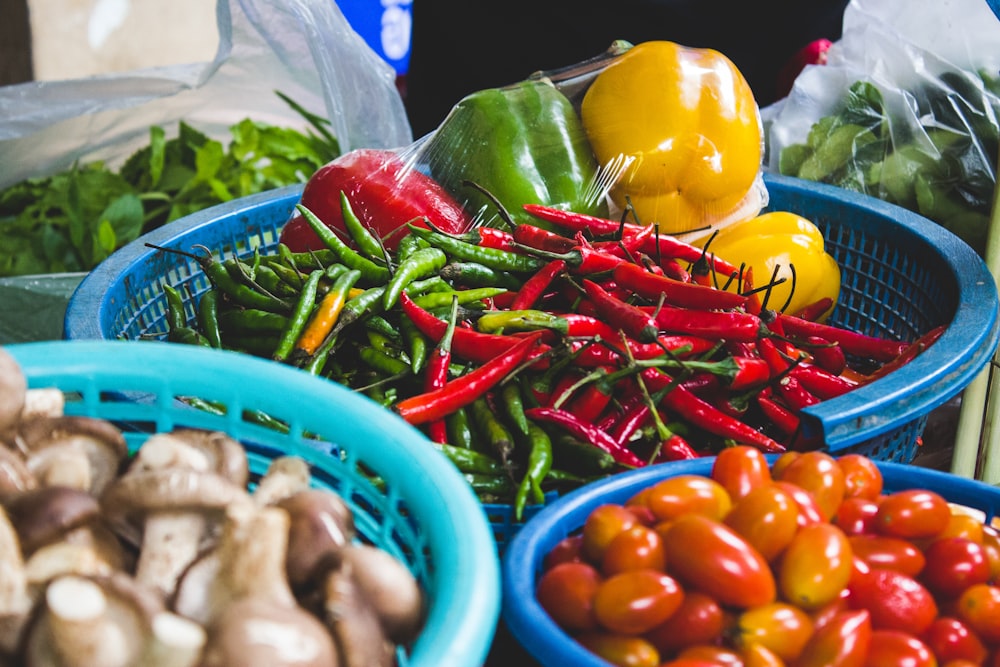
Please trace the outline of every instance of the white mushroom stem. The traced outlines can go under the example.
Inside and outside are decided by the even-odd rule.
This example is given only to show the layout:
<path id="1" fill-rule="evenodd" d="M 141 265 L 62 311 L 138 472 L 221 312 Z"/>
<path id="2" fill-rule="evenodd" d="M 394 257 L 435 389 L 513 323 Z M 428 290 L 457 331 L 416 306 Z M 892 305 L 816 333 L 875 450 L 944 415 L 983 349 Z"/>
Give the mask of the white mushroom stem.
<path id="1" fill-rule="evenodd" d="M 91 462 L 85 450 L 75 445 L 73 440 L 68 440 L 65 445 L 52 446 L 32 454 L 27 460 L 27 467 L 41 486 L 62 486 L 90 492 L 92 482 Z"/>
<path id="2" fill-rule="evenodd" d="M 100 557 L 91 545 L 61 541 L 38 548 L 27 560 L 24 567 L 29 590 L 34 598 L 50 581 L 65 575 L 98 576 L 110 575 L 116 568 Z"/>
<path id="3" fill-rule="evenodd" d="M 140 637 L 136 636 L 134 625 L 127 623 L 119 623 L 104 592 L 98 584 L 86 578 L 74 576 L 65 576 L 53 581 L 46 590 L 47 621 L 52 641 L 52 648 L 62 667 L 117 667 L 135 664 Z"/>
<path id="4" fill-rule="evenodd" d="M 197 557 L 207 520 L 201 513 L 189 510 L 164 510 L 147 516 L 143 529 L 142 545 L 137 563 L 135 577 L 137 582 L 159 592 L 165 597 L 171 594 L 183 569 Z"/>
<path id="5" fill-rule="evenodd" d="M 56 417 L 64 414 L 65 402 L 65 396 L 62 390 L 58 388 L 38 388 L 26 390 L 25 402 L 21 417 L 25 421 L 41 417 Z"/>
<path id="6" fill-rule="evenodd" d="M 285 565 L 289 519 L 287 511 L 274 507 L 264 507 L 256 510 L 238 509 L 227 512 L 227 522 L 220 547 L 220 580 L 233 599 L 248 595 L 263 596 L 280 605 L 292 605 L 297 604 L 285 575 Z"/>
<path id="7" fill-rule="evenodd" d="M 199 663 L 207 637 L 204 628 L 194 621 L 169 611 L 162 611 L 152 618 L 152 634 L 139 663 L 145 667 L 191 667 Z"/>
<path id="8" fill-rule="evenodd" d="M 11 653 L 18 643 L 32 603 L 28 591 L 25 567 L 17 535 L 6 513 L 0 509 L 0 651 Z"/>

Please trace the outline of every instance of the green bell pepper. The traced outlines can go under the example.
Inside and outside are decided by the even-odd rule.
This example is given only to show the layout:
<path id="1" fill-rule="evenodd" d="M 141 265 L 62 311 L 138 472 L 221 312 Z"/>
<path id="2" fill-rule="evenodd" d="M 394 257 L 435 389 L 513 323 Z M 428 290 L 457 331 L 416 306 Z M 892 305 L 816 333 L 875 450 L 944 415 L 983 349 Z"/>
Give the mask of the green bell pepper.
<path id="1" fill-rule="evenodd" d="M 465 182 L 471 181 L 490 193 L 509 214 L 515 223 L 525 222 L 545 227 L 551 226 L 527 214 L 521 206 L 527 203 L 541 204 L 593 215 L 607 216 L 607 203 L 597 181 L 598 166 L 580 120 L 569 99 L 552 84 L 544 80 L 526 80 L 510 86 L 480 90 L 460 100 L 430 138 L 427 152 L 430 174 L 475 216 L 489 226 L 502 226 L 498 208 L 485 193 Z"/>

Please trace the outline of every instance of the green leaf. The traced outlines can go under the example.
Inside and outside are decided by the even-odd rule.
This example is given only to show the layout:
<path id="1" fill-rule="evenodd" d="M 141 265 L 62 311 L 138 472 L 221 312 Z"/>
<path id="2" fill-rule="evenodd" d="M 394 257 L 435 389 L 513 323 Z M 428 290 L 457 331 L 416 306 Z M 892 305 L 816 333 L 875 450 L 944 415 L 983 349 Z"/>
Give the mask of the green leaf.
<path id="1" fill-rule="evenodd" d="M 165 166 L 166 156 L 165 150 L 166 146 L 165 132 L 162 127 L 156 126 L 150 127 L 150 157 L 149 161 L 150 169 L 150 183 L 151 187 L 157 187 Z"/>
<path id="2" fill-rule="evenodd" d="M 207 182 L 216 177 L 222 164 L 225 152 L 221 143 L 213 140 L 210 140 L 196 150 L 195 156 L 196 174 L 198 179 Z"/>

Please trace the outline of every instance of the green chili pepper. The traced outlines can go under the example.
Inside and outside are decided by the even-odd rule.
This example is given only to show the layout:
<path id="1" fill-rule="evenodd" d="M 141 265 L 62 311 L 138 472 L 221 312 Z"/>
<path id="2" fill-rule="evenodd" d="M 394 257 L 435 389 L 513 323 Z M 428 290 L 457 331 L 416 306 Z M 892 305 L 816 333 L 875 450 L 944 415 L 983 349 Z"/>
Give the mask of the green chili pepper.
<path id="1" fill-rule="evenodd" d="M 206 347 L 211 347 L 210 343 L 206 337 L 193 327 L 187 326 L 181 326 L 170 331 L 168 338 L 169 341 L 184 344 L 188 344 Z"/>
<path id="2" fill-rule="evenodd" d="M 395 258 L 397 265 L 405 261 L 412 253 L 421 248 L 429 247 L 429 244 L 420 237 L 408 234 L 400 238 L 399 242 L 396 249 Z"/>
<path id="3" fill-rule="evenodd" d="M 420 332 L 409 318 L 404 317 L 399 319 L 399 328 L 403 338 L 406 342 L 410 361 L 411 369 L 414 375 L 421 373 L 427 361 L 429 344 L 428 339 Z"/>
<path id="4" fill-rule="evenodd" d="M 492 475 L 472 473 L 465 473 L 463 476 L 473 489 L 481 498 L 501 500 L 508 498 L 514 489 L 512 481 L 505 475 Z"/>
<path id="5" fill-rule="evenodd" d="M 422 238 L 430 244 L 439 248 L 446 252 L 449 257 L 467 261 L 477 262 L 493 269 L 518 273 L 533 273 L 546 264 L 548 260 L 525 254 L 521 254 L 501 249 L 476 245 L 437 231 L 409 224 L 410 233 Z"/>
<path id="6" fill-rule="evenodd" d="M 272 359 L 283 362 L 289 355 L 302 332 L 315 305 L 319 283 L 324 274 L 323 270 L 316 269 L 311 272 L 304 285 L 295 308 L 282 333 L 279 342 L 272 355 Z"/>
<path id="7" fill-rule="evenodd" d="M 183 297 L 177 289 L 170 285 L 165 283 L 162 287 L 167 302 L 166 317 L 168 334 L 187 326 L 187 319 L 184 308 Z"/>
<path id="8" fill-rule="evenodd" d="M 352 269 L 358 270 L 364 280 L 380 284 L 386 282 L 390 276 L 389 269 L 376 263 L 352 249 L 332 230 L 328 227 L 314 214 L 301 204 L 297 204 L 296 209 L 300 212 L 321 241 L 338 256 L 340 262 Z"/>
<path id="9" fill-rule="evenodd" d="M 524 411 L 524 402 L 520 382 L 507 382 L 501 388 L 500 394 L 501 400 L 501 405 L 505 415 L 518 433 L 523 437 L 529 434 L 530 423 Z"/>
<path id="10" fill-rule="evenodd" d="M 346 193 L 341 189 L 340 194 L 341 208 L 345 228 L 354 243 L 362 254 L 375 261 L 385 263 L 385 249 L 378 238 L 358 217 L 353 210 L 352 206 Z"/>
<path id="11" fill-rule="evenodd" d="M 397 326 L 388 321 L 381 315 L 373 314 L 364 319 L 364 326 L 368 329 L 387 337 L 398 343 L 402 338 L 402 334 Z"/>
<path id="12" fill-rule="evenodd" d="M 477 91 L 459 101 L 431 138 L 427 152 L 431 175 L 449 191 L 465 202 L 467 210 L 478 215 L 493 208 L 491 200 L 478 189 L 463 187 L 464 181 L 471 181 L 492 194 L 509 213 L 515 224 L 523 222 L 540 223 L 523 210 L 522 204 L 539 203 L 606 218 L 607 208 L 601 193 L 593 191 L 598 166 L 584 128 L 570 100 L 549 81 L 526 80 L 514 85 Z M 489 226 L 499 226 L 497 217 L 487 218 Z"/>
<path id="13" fill-rule="evenodd" d="M 412 297 L 415 297 L 430 293 L 441 292 L 451 293 L 455 289 L 438 274 L 422 280 L 415 280 L 402 290 Z"/>
<path id="14" fill-rule="evenodd" d="M 516 520 L 520 521 L 530 492 L 532 502 L 539 505 L 545 501 L 545 494 L 540 486 L 552 467 L 553 457 L 552 443 L 547 433 L 538 424 L 530 423 L 528 438 L 530 446 L 526 469 L 515 494 L 514 508 Z"/>
<path id="15" fill-rule="evenodd" d="M 494 269 L 476 262 L 451 261 L 440 270 L 439 275 L 444 279 L 456 285 L 467 287 L 501 287 L 511 290 L 519 290 L 524 281 L 511 272 Z"/>
<path id="16" fill-rule="evenodd" d="M 264 263 L 271 266 L 277 264 L 289 269 L 294 269 L 301 279 L 303 271 L 308 272 L 317 269 L 322 269 L 339 261 L 337 254 L 326 248 L 293 253 L 285 244 L 279 244 L 277 255 L 267 255 L 262 258 Z"/>
<path id="17" fill-rule="evenodd" d="M 257 309 L 223 309 L 218 316 L 219 327 L 228 335 L 250 334 L 263 332 L 280 333 L 288 326 L 289 318 L 285 315 Z"/>
<path id="18" fill-rule="evenodd" d="M 389 354 L 372 346 L 362 347 L 359 353 L 360 359 L 371 368 L 388 376 L 402 376 L 410 373 L 410 365 L 405 361 Z"/>
<path id="19" fill-rule="evenodd" d="M 444 443 L 432 443 L 434 447 L 440 451 L 463 473 L 474 473 L 492 475 L 500 475 L 504 473 L 503 466 L 490 456 L 468 449 Z"/>
<path id="20" fill-rule="evenodd" d="M 548 329 L 564 334 L 568 331 L 568 324 L 566 319 L 547 311 L 527 309 L 521 310 L 496 310 L 483 314 L 477 319 L 476 327 L 479 331 L 487 333 L 505 333 L 531 331 L 542 329 Z"/>
<path id="21" fill-rule="evenodd" d="M 464 306 L 505 293 L 507 289 L 496 287 L 483 287 L 461 290 L 437 291 L 415 296 L 408 291 L 406 292 L 418 306 L 426 310 L 448 307 L 450 308 L 453 298 L 457 299 L 458 305 Z"/>
<path id="22" fill-rule="evenodd" d="M 470 406 L 471 416 L 479 431 L 484 434 L 489 449 L 497 455 L 504 466 L 509 469 L 514 448 L 514 439 L 509 430 L 499 419 L 487 400 L 485 396 L 481 396 L 472 402 Z"/>
<path id="23" fill-rule="evenodd" d="M 222 348 L 221 333 L 219 319 L 219 310 L 218 306 L 219 294 L 216 289 L 211 288 L 202 294 L 199 300 L 197 316 L 199 328 L 213 348 Z"/>
<path id="24" fill-rule="evenodd" d="M 282 278 L 275 266 L 267 264 L 261 264 L 257 269 L 255 273 L 255 281 L 263 290 L 280 298 L 285 298 L 297 296 L 298 289 L 287 281 Z M 282 270 L 288 267 L 281 266 Z"/>
<path id="25" fill-rule="evenodd" d="M 447 257 L 443 250 L 435 247 L 429 247 L 417 250 L 398 266 L 389 280 L 383 298 L 383 308 L 388 310 L 395 304 L 404 288 L 415 279 L 423 279 L 435 274 L 447 263 Z"/>
<path id="26" fill-rule="evenodd" d="M 449 442 L 455 446 L 470 450 L 474 447 L 475 437 L 469 417 L 468 411 L 464 406 L 450 413 L 445 419 Z"/>

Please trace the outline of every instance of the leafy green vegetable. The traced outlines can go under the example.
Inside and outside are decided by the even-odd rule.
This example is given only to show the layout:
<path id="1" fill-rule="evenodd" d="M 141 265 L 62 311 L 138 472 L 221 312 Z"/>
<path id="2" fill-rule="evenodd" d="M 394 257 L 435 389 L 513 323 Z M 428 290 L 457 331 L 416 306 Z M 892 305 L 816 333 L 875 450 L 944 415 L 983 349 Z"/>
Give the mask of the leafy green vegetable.
<path id="1" fill-rule="evenodd" d="M 150 127 L 149 143 L 130 155 L 117 172 L 97 160 L 42 178 L 27 179 L 0 191 L 0 276 L 89 271 L 116 250 L 144 233 L 196 211 L 240 197 L 305 181 L 319 168 L 340 154 L 339 143 L 328 130 L 329 123 L 278 92 L 279 96 L 311 125 L 306 132 L 243 119 L 229 128 L 232 139 L 227 147 L 180 120 L 176 137 L 168 139 L 164 127 Z"/>

